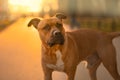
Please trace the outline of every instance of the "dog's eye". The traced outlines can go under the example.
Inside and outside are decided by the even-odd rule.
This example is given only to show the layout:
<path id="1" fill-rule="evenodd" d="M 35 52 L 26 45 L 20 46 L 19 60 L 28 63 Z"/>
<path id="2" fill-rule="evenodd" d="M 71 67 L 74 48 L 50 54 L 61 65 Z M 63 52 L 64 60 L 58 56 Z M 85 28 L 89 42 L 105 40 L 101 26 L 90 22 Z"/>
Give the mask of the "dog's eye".
<path id="1" fill-rule="evenodd" d="M 56 23 L 56 27 L 61 28 L 63 25 L 60 23 Z"/>
<path id="2" fill-rule="evenodd" d="M 46 26 L 42 28 L 45 30 L 50 30 L 51 29 L 49 25 L 44 25 Z"/>

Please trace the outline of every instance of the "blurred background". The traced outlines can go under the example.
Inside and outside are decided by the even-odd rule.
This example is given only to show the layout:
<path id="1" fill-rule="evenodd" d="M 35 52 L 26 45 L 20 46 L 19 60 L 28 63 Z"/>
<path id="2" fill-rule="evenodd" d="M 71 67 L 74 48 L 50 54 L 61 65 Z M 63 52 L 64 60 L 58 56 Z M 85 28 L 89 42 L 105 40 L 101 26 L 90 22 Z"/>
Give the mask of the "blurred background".
<path id="1" fill-rule="evenodd" d="M 24 0 L 0 0 L 0 26 L 1 24 L 0 30 L 1 28 L 5 28 L 4 26 L 10 22 L 22 17 L 35 16 L 43 17 L 49 17 L 54 15 L 55 13 L 60 12 L 61 12 L 67 15 L 68 17 L 68 19 L 66 21 L 70 26 L 72 28 L 86 27 L 95 28 L 107 31 L 113 31 L 120 30 L 119 26 L 120 24 L 119 20 L 120 14 L 120 0 Z"/>
<path id="2" fill-rule="evenodd" d="M 29 22 L 31 18 L 36 17 L 47 18 L 53 16 L 57 13 L 64 13 L 68 17 L 64 22 L 65 29 L 68 30 L 82 28 L 88 28 L 97 29 L 108 32 L 115 31 L 120 31 L 120 0 L 0 0 L 0 80 L 43 80 L 43 74 L 41 66 L 41 61 L 40 44 L 41 44 L 37 30 L 33 27 L 27 27 L 27 23 Z M 85 63 L 81 62 L 78 66 L 76 74 L 75 80 L 90 80 L 87 69 L 86 70 Z M 97 71 L 97 76 L 98 80 L 114 80 L 103 66 L 101 63 L 101 65 Z M 117 56 L 118 70 L 120 74 L 120 70 L 120 60 L 120 36 L 119 38 L 113 41 L 117 51 Z M 66 80 L 67 77 L 64 73 L 54 72 L 53 76 L 54 80 Z"/>

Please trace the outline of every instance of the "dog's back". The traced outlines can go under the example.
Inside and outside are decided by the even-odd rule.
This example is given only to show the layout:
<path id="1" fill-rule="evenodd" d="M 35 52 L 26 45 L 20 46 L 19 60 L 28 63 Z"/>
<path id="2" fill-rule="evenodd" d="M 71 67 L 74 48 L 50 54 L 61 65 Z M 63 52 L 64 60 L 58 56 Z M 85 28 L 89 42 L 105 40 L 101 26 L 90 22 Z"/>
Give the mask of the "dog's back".
<path id="1" fill-rule="evenodd" d="M 103 46 L 104 48 L 104 45 L 109 44 L 107 45 L 112 44 L 112 41 L 114 37 L 116 37 L 120 36 L 120 32 L 111 32 L 111 33 L 99 31 L 100 30 L 95 30 L 84 28 L 82 28 L 71 32 L 66 32 L 67 36 L 72 39 L 74 43 L 77 47 L 76 47 L 79 53 L 82 58 L 85 57 L 86 57 L 86 55 L 90 54 L 95 53 L 96 50 L 96 53 L 98 49 L 96 48 L 99 48 L 101 46 L 102 47 Z M 85 56 L 81 56 L 82 52 L 84 55 Z"/>

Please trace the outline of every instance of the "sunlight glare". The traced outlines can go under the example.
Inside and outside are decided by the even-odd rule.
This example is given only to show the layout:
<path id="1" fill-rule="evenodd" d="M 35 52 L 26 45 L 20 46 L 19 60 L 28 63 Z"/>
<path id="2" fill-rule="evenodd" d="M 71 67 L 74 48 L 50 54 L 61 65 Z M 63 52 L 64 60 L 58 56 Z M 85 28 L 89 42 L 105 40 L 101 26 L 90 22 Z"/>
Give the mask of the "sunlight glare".
<path id="1" fill-rule="evenodd" d="M 21 9 L 24 9 L 22 11 L 27 11 L 27 12 L 40 12 L 41 11 L 41 3 L 42 3 L 42 0 L 10 0 L 8 2 L 10 6 L 12 6 L 12 8 L 10 8 L 11 11 L 14 11 L 14 8 L 16 6 L 17 7 L 17 10 L 21 11 Z M 16 10 L 15 11 L 16 11 Z"/>

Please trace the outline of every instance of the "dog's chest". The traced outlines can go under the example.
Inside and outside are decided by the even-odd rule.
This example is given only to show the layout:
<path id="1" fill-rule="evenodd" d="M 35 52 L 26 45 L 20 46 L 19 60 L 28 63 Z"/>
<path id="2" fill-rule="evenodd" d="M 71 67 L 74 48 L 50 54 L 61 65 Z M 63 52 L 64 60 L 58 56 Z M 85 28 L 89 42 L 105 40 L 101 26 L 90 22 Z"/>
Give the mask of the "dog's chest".
<path id="1" fill-rule="evenodd" d="M 57 60 L 56 58 L 56 64 L 55 65 L 53 64 L 47 64 L 47 67 L 51 68 L 51 69 L 59 71 L 63 71 L 64 69 L 64 63 L 62 59 L 62 52 L 61 54 L 60 50 L 58 50 L 55 52 Z"/>

